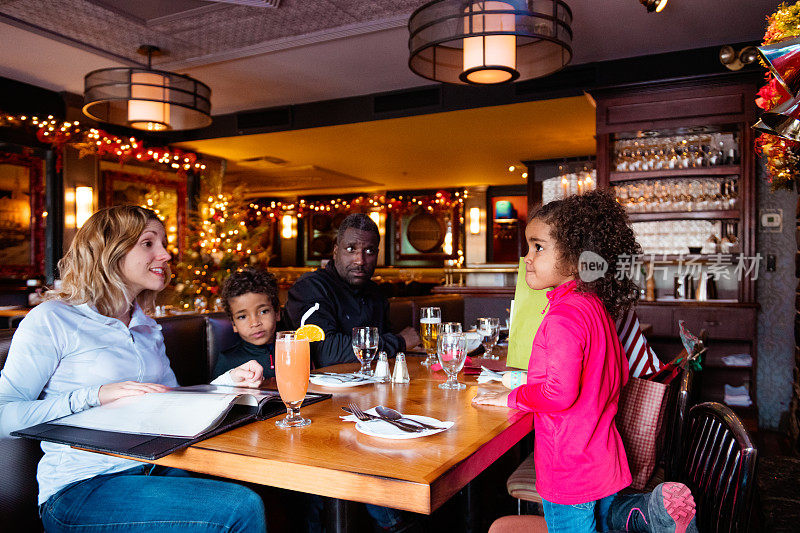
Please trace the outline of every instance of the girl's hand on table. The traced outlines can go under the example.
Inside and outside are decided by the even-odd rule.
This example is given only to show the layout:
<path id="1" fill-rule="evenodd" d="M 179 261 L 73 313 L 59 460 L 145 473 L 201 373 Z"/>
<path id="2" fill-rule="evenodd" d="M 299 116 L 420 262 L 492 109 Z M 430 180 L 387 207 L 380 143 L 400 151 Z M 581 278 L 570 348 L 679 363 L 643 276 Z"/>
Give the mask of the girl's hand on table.
<path id="1" fill-rule="evenodd" d="M 487 405 L 507 407 L 508 399 L 510 392 L 506 391 L 492 391 L 490 392 L 484 392 L 477 395 L 472 399 L 472 403 L 478 405 Z"/>
<path id="2" fill-rule="evenodd" d="M 229 374 L 233 381 L 235 386 L 258 388 L 261 384 L 263 380 L 263 368 L 256 360 L 251 360 L 231 370 Z"/>
<path id="3" fill-rule="evenodd" d="M 123 382 L 107 384 L 100 387 L 98 394 L 98 398 L 101 405 L 109 403 L 113 401 L 124 397 L 133 396 L 154 392 L 158 393 L 165 392 L 170 388 L 160 384 L 131 381 Z"/>

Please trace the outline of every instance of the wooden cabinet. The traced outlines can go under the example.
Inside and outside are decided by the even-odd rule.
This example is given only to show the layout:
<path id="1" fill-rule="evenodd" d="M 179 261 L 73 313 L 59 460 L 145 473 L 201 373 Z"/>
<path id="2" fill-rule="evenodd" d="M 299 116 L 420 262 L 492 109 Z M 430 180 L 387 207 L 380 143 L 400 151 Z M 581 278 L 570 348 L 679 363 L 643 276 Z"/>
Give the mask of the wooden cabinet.
<path id="1" fill-rule="evenodd" d="M 614 189 L 620 202 L 625 205 L 643 248 L 645 268 L 658 264 L 664 277 L 654 302 L 640 302 L 638 309 L 640 321 L 654 326 L 649 339 L 663 360 L 679 352 L 678 320 L 684 320 L 692 332 L 708 331 L 709 344 L 697 400 L 725 400 L 725 386 L 746 387 L 755 403 L 756 353 L 756 316 L 755 277 L 747 270 L 758 266 L 755 239 L 756 186 L 751 126 L 755 119 L 754 99 L 758 81 L 724 78 L 593 91 L 597 106 L 597 186 Z M 691 283 L 693 289 L 703 276 L 713 276 L 718 293 L 703 291 L 704 301 L 697 301 L 694 291 L 677 291 L 679 284 Z M 749 407 L 733 406 L 752 427 L 757 421 L 756 403 Z M 751 355 L 751 363 L 740 357 L 734 367 L 728 355 Z M 695 263 L 695 269 L 687 274 L 686 262 Z M 731 277 L 723 284 L 722 274 L 727 271 Z"/>

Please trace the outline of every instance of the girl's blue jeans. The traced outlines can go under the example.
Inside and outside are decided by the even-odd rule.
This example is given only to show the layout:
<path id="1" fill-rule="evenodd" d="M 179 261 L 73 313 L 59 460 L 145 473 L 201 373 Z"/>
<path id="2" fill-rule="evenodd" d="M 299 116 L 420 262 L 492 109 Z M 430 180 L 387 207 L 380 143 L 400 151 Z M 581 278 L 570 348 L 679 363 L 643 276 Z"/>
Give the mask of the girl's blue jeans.
<path id="1" fill-rule="evenodd" d="M 607 531 L 609 508 L 616 495 L 614 494 L 601 499 L 585 503 L 570 505 L 552 503 L 546 500 L 542 502 L 548 533 L 584 533 L 600 531 Z"/>
<path id="2" fill-rule="evenodd" d="M 251 490 L 235 483 L 192 477 L 185 471 L 150 465 L 142 465 L 119 473 L 97 476 L 71 484 L 52 496 L 40 506 L 40 515 L 47 533 L 103 533 L 112 531 L 116 533 L 142 532 L 221 533 L 264 533 L 266 529 L 264 507 L 261 498 Z"/>

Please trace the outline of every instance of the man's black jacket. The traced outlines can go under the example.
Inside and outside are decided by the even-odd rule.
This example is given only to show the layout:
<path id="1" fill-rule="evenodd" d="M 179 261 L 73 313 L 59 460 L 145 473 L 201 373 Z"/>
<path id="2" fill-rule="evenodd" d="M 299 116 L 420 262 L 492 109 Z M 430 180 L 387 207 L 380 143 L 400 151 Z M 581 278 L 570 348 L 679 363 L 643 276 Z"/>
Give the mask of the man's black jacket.
<path id="1" fill-rule="evenodd" d="M 388 301 L 378 290 L 377 285 L 371 280 L 358 287 L 350 285 L 337 274 L 333 261 L 329 261 L 326 266 L 301 276 L 289 291 L 286 310 L 295 328 L 299 327 L 302 315 L 317 302 L 321 306 L 307 319 L 306 323 L 319 325 L 325 331 L 325 341 L 311 343 L 311 358 L 317 368 L 330 365 L 357 361 L 352 346 L 352 328 L 370 326 L 379 327 L 380 337 L 379 350 L 385 350 L 390 357 L 405 349 L 405 343 L 402 338 L 391 333 L 388 317 L 389 306 Z"/>

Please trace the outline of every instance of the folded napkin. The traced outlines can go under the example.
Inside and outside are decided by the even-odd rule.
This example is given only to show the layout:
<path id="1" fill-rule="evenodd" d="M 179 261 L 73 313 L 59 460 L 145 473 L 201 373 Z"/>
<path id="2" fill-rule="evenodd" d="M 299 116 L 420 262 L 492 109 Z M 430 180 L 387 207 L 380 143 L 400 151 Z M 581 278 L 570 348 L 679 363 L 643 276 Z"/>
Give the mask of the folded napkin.
<path id="1" fill-rule="evenodd" d="M 724 388 L 724 403 L 730 406 L 748 407 L 752 405 L 752 401 L 750 397 L 748 388 L 746 385 L 738 386 L 733 386 L 725 383 Z"/>
<path id="2" fill-rule="evenodd" d="M 494 381 L 502 382 L 505 372 L 498 372 L 494 371 L 482 366 L 480 374 L 477 379 L 478 383 L 486 383 Z"/>
<path id="3" fill-rule="evenodd" d="M 441 421 L 434 418 L 421 415 L 413 415 L 403 414 L 404 418 L 400 421 L 414 425 L 407 419 L 416 420 L 432 425 L 441 426 L 441 429 L 424 429 L 418 432 L 407 432 L 400 429 L 388 422 L 382 420 L 360 421 L 353 414 L 340 416 L 341 420 L 349 422 L 362 423 L 356 428 L 361 432 L 373 436 L 394 439 L 405 439 L 422 437 L 431 435 L 445 431 L 455 424 L 451 421 Z M 378 414 L 375 407 L 363 411 L 368 414 L 378 416 Z"/>
<path id="4" fill-rule="evenodd" d="M 338 374 L 333 373 L 329 374 L 311 374 L 309 379 L 312 384 L 322 386 L 334 388 L 346 388 L 375 383 L 379 382 L 375 378 L 355 373 L 350 374 L 344 373 Z"/>
<path id="5" fill-rule="evenodd" d="M 721 358 L 724 364 L 728 366 L 747 367 L 752 366 L 752 358 L 750 354 L 740 353 L 742 354 L 733 354 L 724 356 Z"/>
<path id="6" fill-rule="evenodd" d="M 526 382 L 527 373 L 522 371 L 505 371 L 499 372 L 491 370 L 483 366 L 481 373 L 476 380 L 481 384 L 493 381 L 499 381 L 508 388 L 513 389 Z"/>

